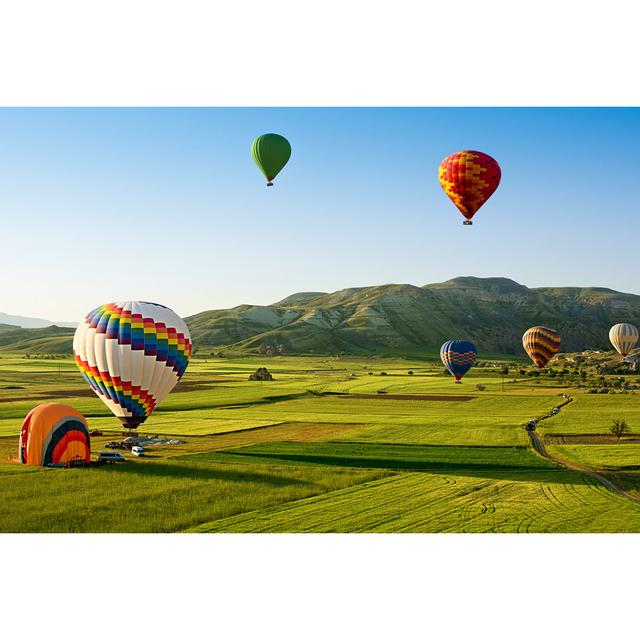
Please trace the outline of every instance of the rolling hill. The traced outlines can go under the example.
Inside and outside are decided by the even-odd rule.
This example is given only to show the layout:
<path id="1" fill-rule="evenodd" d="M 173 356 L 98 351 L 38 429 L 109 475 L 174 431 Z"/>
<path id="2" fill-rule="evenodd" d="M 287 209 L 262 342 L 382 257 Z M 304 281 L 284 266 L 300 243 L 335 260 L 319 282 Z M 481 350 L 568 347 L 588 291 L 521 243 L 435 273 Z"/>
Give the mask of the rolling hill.
<path id="1" fill-rule="evenodd" d="M 23 328 L 4 324 L 0 324 L 0 352 L 14 352 L 34 354 L 72 354 L 72 342 L 75 329 L 66 327 L 51 326 L 43 328 Z"/>
<path id="2" fill-rule="evenodd" d="M 187 318 L 197 348 L 231 348 L 240 352 L 281 348 L 287 353 L 338 353 L 369 354 L 434 352 L 447 339 L 462 337 L 472 339 L 483 353 L 522 354 L 521 335 L 529 326 L 547 324 L 557 329 L 563 338 L 562 350 L 609 349 L 608 330 L 613 323 L 624 321 L 640 324 L 640 297 L 602 288 L 528 288 L 506 278 L 459 277 L 445 282 L 420 286 L 397 284 L 345 289 L 332 293 L 311 292 L 295 294 L 269 306 L 242 305 L 232 309 L 203 312 Z"/>
<path id="3" fill-rule="evenodd" d="M 552 326 L 561 334 L 563 351 L 579 351 L 585 349 L 609 349 L 608 330 L 612 324 L 625 321 L 640 325 L 640 296 L 622 293 L 603 288 L 529 288 L 506 278 L 459 277 L 445 282 L 421 286 L 396 284 L 344 289 L 333 293 L 311 292 L 296 293 L 272 305 L 242 305 L 229 309 L 205 311 L 187 318 L 196 350 L 209 351 L 338 354 L 405 354 L 435 353 L 446 339 L 461 337 L 473 340 L 481 353 L 522 354 L 521 335 L 529 327 L 540 323 Z M 0 350 L 39 353 L 71 353 L 73 329 L 54 327 L 42 329 L 24 329 L 0 325 Z"/>

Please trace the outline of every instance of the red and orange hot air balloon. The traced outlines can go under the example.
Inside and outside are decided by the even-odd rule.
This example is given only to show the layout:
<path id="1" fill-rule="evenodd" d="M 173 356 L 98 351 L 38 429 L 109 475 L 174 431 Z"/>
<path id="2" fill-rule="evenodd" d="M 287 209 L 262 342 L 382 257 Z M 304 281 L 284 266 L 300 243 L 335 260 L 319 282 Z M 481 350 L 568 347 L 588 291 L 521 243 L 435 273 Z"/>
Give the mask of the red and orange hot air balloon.
<path id="1" fill-rule="evenodd" d="M 475 214 L 496 190 L 501 180 L 501 170 L 496 160 L 487 154 L 478 151 L 466 150 L 451 154 L 444 159 L 440 165 L 438 175 L 440 183 L 445 192 L 466 219 L 462 224 L 467 225 L 473 224 L 471 220 Z"/>

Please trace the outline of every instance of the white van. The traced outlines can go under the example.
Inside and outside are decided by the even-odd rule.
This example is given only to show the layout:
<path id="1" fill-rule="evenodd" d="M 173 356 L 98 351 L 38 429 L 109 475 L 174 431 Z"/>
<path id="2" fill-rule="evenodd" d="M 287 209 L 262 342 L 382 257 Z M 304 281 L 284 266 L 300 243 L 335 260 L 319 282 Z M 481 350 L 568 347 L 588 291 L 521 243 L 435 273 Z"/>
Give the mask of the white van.
<path id="1" fill-rule="evenodd" d="M 141 446 L 133 446 L 131 449 L 132 454 L 137 457 L 145 456 L 144 455 L 144 448 Z"/>
<path id="2" fill-rule="evenodd" d="M 123 455 L 115 451 L 100 451 L 98 455 L 98 463 L 111 463 L 124 462 L 126 461 Z"/>

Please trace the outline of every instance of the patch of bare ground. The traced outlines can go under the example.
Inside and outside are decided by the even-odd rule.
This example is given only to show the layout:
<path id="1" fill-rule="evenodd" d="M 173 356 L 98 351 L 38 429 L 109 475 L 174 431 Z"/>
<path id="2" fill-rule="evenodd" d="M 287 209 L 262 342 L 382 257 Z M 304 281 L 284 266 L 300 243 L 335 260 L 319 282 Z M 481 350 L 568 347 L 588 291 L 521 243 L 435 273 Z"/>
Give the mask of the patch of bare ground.
<path id="1" fill-rule="evenodd" d="M 640 443 L 640 436 L 626 436 L 619 439 L 610 434 L 546 434 L 544 437 L 545 444 L 559 445 L 566 444 L 581 444 L 604 445 L 609 444 L 613 445 L 634 444 Z"/>
<path id="2" fill-rule="evenodd" d="M 350 432 L 361 429 L 366 425 L 360 424 L 338 424 L 304 423 L 287 423 L 207 436 L 187 437 L 180 437 L 185 441 L 185 445 L 162 447 L 153 447 L 154 451 L 180 455 L 186 453 L 221 450 L 265 442 L 305 442 L 326 441 Z"/>
<path id="3" fill-rule="evenodd" d="M 16 402 L 30 400 L 48 400 L 55 401 L 61 398 L 90 397 L 94 397 L 94 393 L 90 387 L 73 389 L 44 391 L 28 392 L 24 395 L 18 394 L 10 396 L 0 396 L 0 403 Z M 216 385 L 186 382 L 178 384 L 172 391 L 172 394 L 185 392 L 209 390 L 213 391 L 224 385 Z"/>
<path id="4" fill-rule="evenodd" d="M 476 396 L 448 395 L 409 394 L 348 394 L 339 396 L 343 398 L 356 399 L 400 400 L 425 401 L 449 401 L 453 402 L 462 401 L 467 401 L 476 399 Z"/>

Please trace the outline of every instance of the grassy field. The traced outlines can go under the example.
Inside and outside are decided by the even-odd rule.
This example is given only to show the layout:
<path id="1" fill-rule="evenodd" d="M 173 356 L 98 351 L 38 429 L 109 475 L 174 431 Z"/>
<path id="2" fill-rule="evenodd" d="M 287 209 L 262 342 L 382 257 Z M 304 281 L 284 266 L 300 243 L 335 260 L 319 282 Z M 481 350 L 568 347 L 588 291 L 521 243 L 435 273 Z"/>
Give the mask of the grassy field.
<path id="1" fill-rule="evenodd" d="M 30 468 L 16 463 L 18 433 L 24 415 L 38 402 L 65 401 L 85 414 L 92 428 L 105 432 L 91 441 L 94 454 L 109 440 L 122 437 L 120 425 L 86 386 L 71 359 L 0 355 L 0 531 L 71 532 L 283 531 L 300 532 L 464 532 L 581 532 L 640 531 L 640 504 L 612 492 L 587 474 L 562 468 L 534 453 L 523 424 L 546 414 L 562 401 L 558 394 L 569 392 L 575 399 L 555 417 L 538 423 L 541 436 L 607 434 L 612 418 L 625 417 L 632 427 L 640 406 L 640 395 L 589 394 L 551 378 L 499 374 L 504 363 L 485 363 L 457 386 L 438 364 L 401 358 L 297 357 L 194 359 L 181 383 L 140 430 L 146 434 L 176 436 L 184 443 L 151 447 L 146 458 L 131 459 L 119 466 L 69 470 Z M 640 444 L 602 442 L 582 444 L 547 444 L 548 451 L 561 459 L 610 472 L 627 490 L 640 493 Z M 274 382 L 248 382 L 248 374 L 264 364 L 274 374 Z"/>

